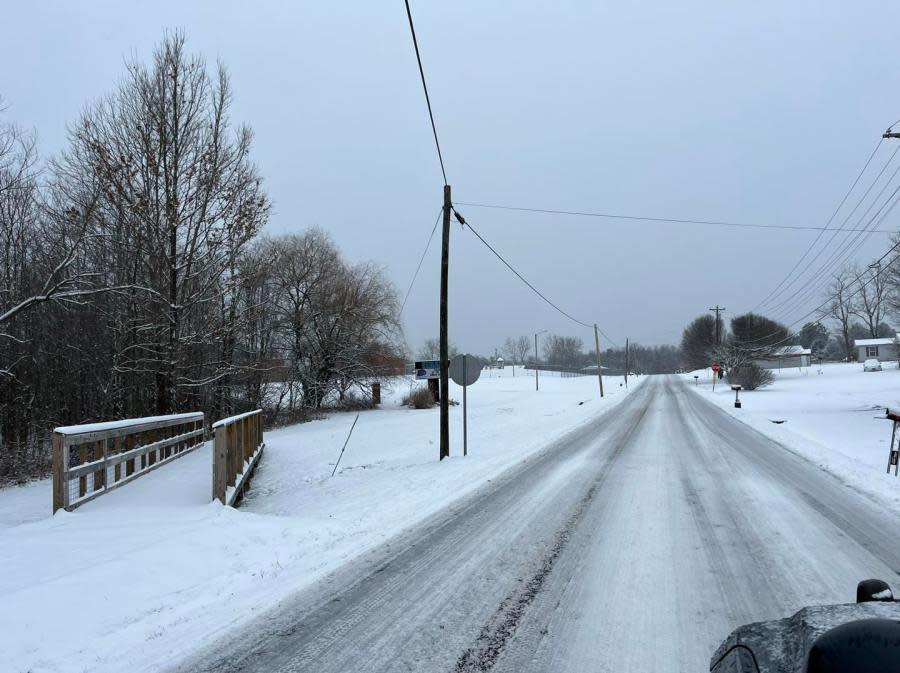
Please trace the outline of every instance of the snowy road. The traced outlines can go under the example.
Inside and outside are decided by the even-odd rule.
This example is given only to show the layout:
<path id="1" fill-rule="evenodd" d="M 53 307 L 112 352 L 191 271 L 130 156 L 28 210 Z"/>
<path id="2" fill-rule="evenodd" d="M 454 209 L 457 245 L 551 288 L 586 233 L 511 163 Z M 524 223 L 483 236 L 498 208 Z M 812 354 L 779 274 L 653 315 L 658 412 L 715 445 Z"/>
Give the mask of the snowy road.
<path id="1" fill-rule="evenodd" d="M 625 401 L 459 503 L 301 593 L 239 633 L 225 633 L 220 641 L 180 667 L 179 671 L 429 671 L 707 671 L 711 651 L 737 624 L 784 616 L 807 604 L 853 601 L 856 581 L 874 576 L 900 586 L 900 525 L 873 501 L 857 494 L 831 475 L 744 426 L 671 377 L 650 380 Z"/>

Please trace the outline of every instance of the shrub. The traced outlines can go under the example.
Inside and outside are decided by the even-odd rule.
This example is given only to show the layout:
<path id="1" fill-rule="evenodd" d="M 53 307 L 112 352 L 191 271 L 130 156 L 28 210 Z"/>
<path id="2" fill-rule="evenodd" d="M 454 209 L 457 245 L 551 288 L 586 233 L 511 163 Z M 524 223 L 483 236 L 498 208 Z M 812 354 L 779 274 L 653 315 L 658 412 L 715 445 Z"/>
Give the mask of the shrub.
<path id="1" fill-rule="evenodd" d="M 403 398 L 402 403 L 405 406 L 409 406 L 416 409 L 425 409 L 432 408 L 435 404 L 435 399 L 430 389 L 426 386 L 421 386 L 416 388 Z"/>
<path id="2" fill-rule="evenodd" d="M 728 371 L 727 378 L 729 383 L 741 385 L 746 390 L 754 390 L 772 384 L 775 378 L 772 372 L 759 366 L 755 363 L 752 362 L 733 367 Z"/>
<path id="3" fill-rule="evenodd" d="M 343 398 L 336 403 L 335 407 L 345 411 L 357 411 L 366 410 L 374 408 L 371 395 L 366 395 L 363 393 L 352 391 L 345 394 Z"/>

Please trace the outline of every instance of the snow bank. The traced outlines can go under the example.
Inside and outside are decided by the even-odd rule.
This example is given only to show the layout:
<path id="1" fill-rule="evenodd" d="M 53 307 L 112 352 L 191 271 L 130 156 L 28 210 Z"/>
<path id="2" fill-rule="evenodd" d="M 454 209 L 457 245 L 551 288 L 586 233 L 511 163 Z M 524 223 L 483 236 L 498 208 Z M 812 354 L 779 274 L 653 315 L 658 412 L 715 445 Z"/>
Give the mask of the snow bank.
<path id="1" fill-rule="evenodd" d="M 283 597 L 316 581 L 328 572 L 456 500 L 624 398 L 619 378 L 606 380 L 607 397 L 600 401 L 595 377 L 562 378 L 542 373 L 540 393 L 534 391 L 534 378 L 508 370 L 484 372 L 480 381 L 469 389 L 469 456 L 462 458 L 462 407 L 451 406 L 451 459 L 438 463 L 438 409 L 418 411 L 399 407 L 397 400 L 409 389 L 408 381 L 386 394 L 382 409 L 362 413 L 334 479 L 329 476 L 354 418 L 352 414 L 333 414 L 326 419 L 266 433 L 266 453 L 240 511 L 210 503 L 212 469 L 209 445 L 75 511 L 50 517 L 50 481 L 0 491 L 0 600 L 8 617 L 0 634 L 0 648 L 4 653 L 3 671 L 52 672 L 157 671 L 274 605 Z M 460 401 L 461 391 L 454 387 L 450 397 Z"/>
<path id="2" fill-rule="evenodd" d="M 713 393 L 710 370 L 701 370 L 682 375 L 691 389 L 702 395 L 745 423 L 833 473 L 849 485 L 878 499 L 888 506 L 900 511 L 900 478 L 886 474 L 892 426 L 884 417 L 885 407 L 900 408 L 900 371 L 895 363 L 884 363 L 884 372 L 863 372 L 862 363 L 829 363 L 800 369 L 774 370 L 775 384 L 755 391 L 740 391 L 742 409 L 734 408 L 734 393 L 725 381 L 718 382 Z M 699 385 L 694 384 L 694 375 L 699 375 Z"/>

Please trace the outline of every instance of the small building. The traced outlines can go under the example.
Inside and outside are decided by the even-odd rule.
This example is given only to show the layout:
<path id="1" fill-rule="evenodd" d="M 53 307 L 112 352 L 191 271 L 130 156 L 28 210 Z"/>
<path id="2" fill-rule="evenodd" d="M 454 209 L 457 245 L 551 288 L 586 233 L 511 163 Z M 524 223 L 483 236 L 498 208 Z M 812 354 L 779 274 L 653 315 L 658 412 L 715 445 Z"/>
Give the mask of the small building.
<path id="1" fill-rule="evenodd" d="M 860 339 L 854 340 L 854 345 L 857 350 L 857 361 L 862 362 L 868 359 L 876 359 L 881 362 L 898 360 L 898 339 L 900 339 L 900 334 L 896 337 Z"/>
<path id="2" fill-rule="evenodd" d="M 780 369 L 798 367 L 810 367 L 812 353 L 811 349 L 805 348 L 800 345 L 784 346 L 776 350 L 766 357 L 755 360 L 756 364 L 765 369 Z"/>
<path id="3" fill-rule="evenodd" d="M 504 369 L 504 359 L 501 357 L 497 357 L 496 360 L 496 367 L 501 370 Z"/>

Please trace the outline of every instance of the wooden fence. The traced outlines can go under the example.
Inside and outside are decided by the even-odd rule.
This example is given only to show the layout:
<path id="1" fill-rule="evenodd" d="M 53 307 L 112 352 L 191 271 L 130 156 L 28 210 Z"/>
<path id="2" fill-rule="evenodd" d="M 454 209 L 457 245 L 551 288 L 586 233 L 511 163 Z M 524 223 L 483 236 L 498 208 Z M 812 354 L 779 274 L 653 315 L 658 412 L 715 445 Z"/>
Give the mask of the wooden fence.
<path id="1" fill-rule="evenodd" d="M 257 410 L 220 420 L 213 424 L 214 437 L 213 460 L 213 499 L 217 499 L 224 504 L 232 506 L 239 501 L 262 454 L 265 447 L 263 433 L 262 410 Z"/>
<path id="2" fill-rule="evenodd" d="M 203 443 L 204 425 L 204 413 L 190 413 L 56 428 L 53 435 L 53 512 L 62 509 L 71 510 L 189 452 Z"/>

